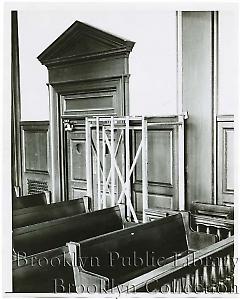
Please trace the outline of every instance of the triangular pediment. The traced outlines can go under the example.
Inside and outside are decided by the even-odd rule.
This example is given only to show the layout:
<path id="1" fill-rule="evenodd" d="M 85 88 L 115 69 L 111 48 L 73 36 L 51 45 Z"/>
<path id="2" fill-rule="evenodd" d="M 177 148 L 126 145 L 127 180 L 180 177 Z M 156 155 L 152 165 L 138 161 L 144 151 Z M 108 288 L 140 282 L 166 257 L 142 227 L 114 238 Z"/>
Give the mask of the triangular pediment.
<path id="1" fill-rule="evenodd" d="M 66 61 L 72 61 L 76 59 L 87 58 L 95 57 L 105 55 L 110 53 L 112 54 L 122 52 L 130 52 L 134 46 L 134 42 L 129 41 L 98 29 L 80 22 L 76 21 L 45 50 L 41 53 L 38 57 L 41 63 L 45 65 L 54 64 Z"/>

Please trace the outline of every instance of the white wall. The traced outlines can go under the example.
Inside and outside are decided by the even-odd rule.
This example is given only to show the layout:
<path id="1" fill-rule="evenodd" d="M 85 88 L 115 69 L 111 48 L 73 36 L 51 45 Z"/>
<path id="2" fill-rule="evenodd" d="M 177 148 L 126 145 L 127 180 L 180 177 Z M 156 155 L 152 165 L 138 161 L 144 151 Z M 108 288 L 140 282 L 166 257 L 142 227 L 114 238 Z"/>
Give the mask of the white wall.
<path id="1" fill-rule="evenodd" d="M 234 114 L 238 100 L 238 86 L 239 80 L 238 75 L 238 69 L 239 63 L 238 58 L 239 54 L 238 41 L 239 35 L 238 28 L 239 30 L 238 19 L 238 13 L 237 9 L 233 10 L 224 10 L 224 12 L 219 11 L 219 86 L 218 109 L 218 114 L 222 115 L 225 114 Z"/>
<path id="2" fill-rule="evenodd" d="M 130 80 L 130 115 L 175 114 L 176 112 L 176 14 L 175 10 L 163 11 L 157 6 L 151 6 L 147 7 L 143 5 L 133 6 L 123 6 L 110 5 L 102 7 L 86 6 L 83 5 L 74 10 L 67 9 L 63 10 L 55 9 L 48 10 L 30 9 L 23 9 L 19 11 L 19 31 L 21 79 L 22 117 L 23 120 L 32 120 L 48 119 L 48 93 L 46 83 L 48 81 L 46 67 L 42 66 L 36 57 L 76 20 L 84 22 L 104 30 L 131 40 L 135 41 L 136 43 L 130 56 L 130 73 L 132 74 Z"/>
<path id="3" fill-rule="evenodd" d="M 116 4 L 110 3 L 103 5 L 81 3 L 67 6 L 63 4 L 44 5 L 38 4 L 32 5 L 28 4 L 19 6 L 19 32 L 22 111 L 22 120 L 42 120 L 49 119 L 48 110 L 47 69 L 35 58 L 77 19 L 99 28 L 135 41 L 136 43 L 130 56 L 130 114 L 135 115 L 141 114 L 152 115 L 173 114 L 177 113 L 176 84 L 176 10 L 180 9 L 187 10 L 188 7 L 167 6 L 162 4 Z M 209 10 L 219 10 L 219 97 L 218 114 L 233 114 L 237 103 L 238 93 L 237 83 L 238 77 L 237 61 L 238 57 L 238 40 L 237 11 L 236 7 L 226 5 L 209 7 Z M 201 6 L 193 9 L 202 10 Z"/>

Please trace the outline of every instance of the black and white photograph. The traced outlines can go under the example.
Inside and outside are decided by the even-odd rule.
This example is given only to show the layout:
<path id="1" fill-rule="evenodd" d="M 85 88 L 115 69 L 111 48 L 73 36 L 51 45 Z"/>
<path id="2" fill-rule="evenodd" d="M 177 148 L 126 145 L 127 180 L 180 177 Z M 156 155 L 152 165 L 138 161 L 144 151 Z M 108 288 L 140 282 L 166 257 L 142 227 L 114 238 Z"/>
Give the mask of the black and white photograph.
<path id="1" fill-rule="evenodd" d="M 2 59 L 1 159 L 2 273 L 2 296 L 7 297 L 65 298 L 98 296 L 117 298 L 121 296 L 138 297 L 222 297 L 237 298 L 239 292 L 238 238 L 238 173 L 240 168 L 238 136 L 239 100 L 239 2 L 223 1 L 156 2 L 138 1 L 117 2 L 109 1 L 32 1 L 3 2 Z"/>

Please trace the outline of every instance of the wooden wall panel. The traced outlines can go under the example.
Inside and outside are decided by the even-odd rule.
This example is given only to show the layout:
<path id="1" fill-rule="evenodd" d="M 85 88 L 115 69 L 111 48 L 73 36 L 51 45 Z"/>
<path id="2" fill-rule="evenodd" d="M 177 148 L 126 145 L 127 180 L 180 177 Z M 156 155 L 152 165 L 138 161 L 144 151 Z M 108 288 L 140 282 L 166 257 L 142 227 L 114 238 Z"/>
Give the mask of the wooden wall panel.
<path id="1" fill-rule="evenodd" d="M 50 152 L 49 143 L 49 121 L 21 121 L 22 147 L 22 190 L 24 195 L 41 192 L 42 191 L 51 191 L 50 170 L 50 159 L 49 150 Z"/>
<path id="2" fill-rule="evenodd" d="M 159 183 L 168 185 L 172 185 L 173 180 L 172 176 L 172 172 L 173 164 L 172 166 L 173 158 L 172 135 L 172 130 L 160 130 L 162 131 L 154 130 L 149 130 L 148 135 L 148 166 L 150 170 L 148 174 L 148 178 L 150 183 Z M 139 163 L 137 163 L 136 180 L 142 177 L 141 161 L 141 157 L 139 157 Z M 140 143 L 141 133 L 137 133 L 136 136 L 136 146 L 138 147 Z"/>
<path id="3" fill-rule="evenodd" d="M 167 209 L 173 209 L 174 204 L 173 203 L 173 196 L 154 194 L 149 193 L 148 196 L 149 201 L 148 204 L 148 208 L 151 209 L 156 209 L 160 208 Z M 140 192 L 136 192 L 136 210 L 139 211 L 137 212 L 142 211 L 142 193 Z"/>
<path id="4" fill-rule="evenodd" d="M 78 188 L 74 187 L 76 188 L 73 187 L 71 191 L 72 192 L 71 197 L 71 199 L 76 199 L 81 198 L 86 195 L 86 191 L 87 190 Z"/>
<path id="5" fill-rule="evenodd" d="M 183 46 L 183 71 L 182 75 L 183 85 L 183 111 L 188 111 L 190 117 L 186 122 L 186 132 L 185 137 L 186 143 L 185 147 L 186 151 L 186 207 L 187 209 L 192 201 L 199 201 L 212 203 L 213 199 L 213 169 L 212 165 L 213 151 L 213 97 L 212 74 L 213 53 L 212 34 L 212 12 L 203 11 L 199 12 L 193 11 L 189 11 L 182 14 L 183 20 L 182 36 Z"/>
<path id="6" fill-rule="evenodd" d="M 116 107 L 116 89 L 108 89 L 110 90 L 103 91 L 99 90 L 99 91 L 83 92 L 78 94 L 62 96 L 63 108 L 63 115 L 77 115 L 80 113 L 90 114 L 99 113 L 103 113 L 114 114 L 114 107 Z"/>
<path id="7" fill-rule="evenodd" d="M 124 113 L 125 109 L 124 107 L 125 103 L 120 103 L 118 99 L 123 97 L 122 82 L 121 78 L 107 78 L 99 80 L 94 80 L 82 82 L 81 81 L 64 84 L 60 84 L 56 85 L 55 90 L 59 93 L 60 103 L 60 109 L 62 117 L 72 117 L 89 115 L 108 114 L 120 114 Z"/>
<path id="8" fill-rule="evenodd" d="M 229 120 L 225 121 L 223 117 L 218 117 L 218 149 L 217 153 L 218 157 L 217 156 L 218 170 L 218 204 L 234 204 L 234 122 Z"/>
<path id="9" fill-rule="evenodd" d="M 48 141 L 48 136 L 47 131 L 40 131 L 42 132 L 31 130 L 24 130 L 23 135 L 23 142 L 25 147 L 24 156 L 25 163 L 24 164 L 24 171 L 27 172 L 39 172 L 48 173 L 48 155 L 47 151 Z"/>
<path id="10" fill-rule="evenodd" d="M 148 129 L 148 208 L 157 208 L 178 209 L 179 205 L 178 198 L 178 184 L 179 186 L 178 177 L 178 127 L 170 123 L 166 125 L 167 117 L 164 120 L 162 125 L 160 117 L 156 126 L 149 126 Z M 140 215 L 142 211 L 142 187 L 141 174 L 142 170 L 141 163 L 141 158 L 140 156 L 136 166 L 135 176 L 133 183 L 133 193 L 134 203 L 137 213 Z M 138 147 L 141 137 L 141 132 L 137 130 L 134 137 L 133 135 L 133 142 L 134 144 L 133 149 L 134 153 Z"/>
<path id="11" fill-rule="evenodd" d="M 70 158 L 71 172 L 70 179 L 75 181 L 80 180 L 86 181 L 86 177 L 85 154 L 86 156 L 85 149 L 85 139 L 71 139 L 70 142 Z"/>

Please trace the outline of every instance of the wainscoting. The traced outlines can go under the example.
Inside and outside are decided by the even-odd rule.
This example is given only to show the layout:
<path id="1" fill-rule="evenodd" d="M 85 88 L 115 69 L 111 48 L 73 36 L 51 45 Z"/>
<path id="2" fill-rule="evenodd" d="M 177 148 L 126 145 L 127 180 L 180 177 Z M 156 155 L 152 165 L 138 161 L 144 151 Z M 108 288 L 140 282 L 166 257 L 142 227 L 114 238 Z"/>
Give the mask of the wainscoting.
<path id="1" fill-rule="evenodd" d="M 50 172 L 49 142 L 49 121 L 22 121 L 21 124 L 22 155 L 22 194 L 24 195 L 38 193 L 44 191 L 51 191 Z"/>
<path id="2" fill-rule="evenodd" d="M 219 116 L 217 119 L 217 137 L 218 141 L 217 154 L 218 172 L 217 173 L 218 179 L 217 198 L 218 204 L 234 204 L 234 123 L 233 116 Z"/>

